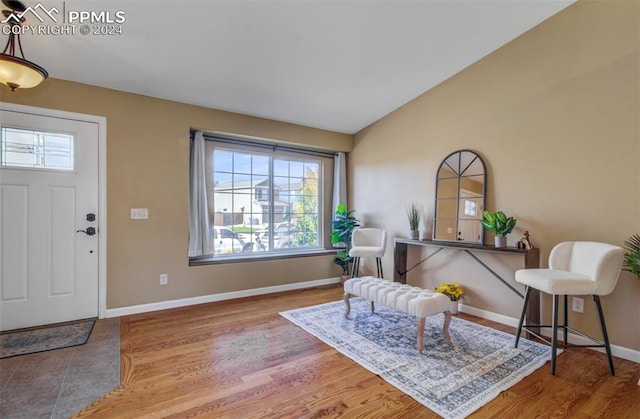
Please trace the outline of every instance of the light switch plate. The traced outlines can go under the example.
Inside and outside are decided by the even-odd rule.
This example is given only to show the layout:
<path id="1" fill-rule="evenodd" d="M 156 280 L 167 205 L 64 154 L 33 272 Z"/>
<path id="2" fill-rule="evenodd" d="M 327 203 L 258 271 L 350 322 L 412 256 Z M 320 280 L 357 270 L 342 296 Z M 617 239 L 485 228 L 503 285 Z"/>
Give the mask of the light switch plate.
<path id="1" fill-rule="evenodd" d="M 148 219 L 148 208 L 131 208 L 130 211 L 130 218 L 133 220 Z"/>

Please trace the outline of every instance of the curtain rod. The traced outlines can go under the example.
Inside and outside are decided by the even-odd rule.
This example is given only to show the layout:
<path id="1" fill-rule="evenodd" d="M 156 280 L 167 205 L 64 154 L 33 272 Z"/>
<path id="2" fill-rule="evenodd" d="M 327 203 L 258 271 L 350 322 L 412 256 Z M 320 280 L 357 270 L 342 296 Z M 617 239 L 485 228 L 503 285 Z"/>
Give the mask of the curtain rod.
<path id="1" fill-rule="evenodd" d="M 290 146 L 273 143 L 223 136 L 216 134 L 203 133 L 204 140 L 231 144 L 248 146 L 260 148 L 269 149 L 274 152 L 278 150 L 283 151 L 292 152 L 320 157 L 332 158 L 339 153 L 335 152 L 324 152 L 301 147 Z M 189 138 L 193 139 L 194 131 L 192 131 Z"/>

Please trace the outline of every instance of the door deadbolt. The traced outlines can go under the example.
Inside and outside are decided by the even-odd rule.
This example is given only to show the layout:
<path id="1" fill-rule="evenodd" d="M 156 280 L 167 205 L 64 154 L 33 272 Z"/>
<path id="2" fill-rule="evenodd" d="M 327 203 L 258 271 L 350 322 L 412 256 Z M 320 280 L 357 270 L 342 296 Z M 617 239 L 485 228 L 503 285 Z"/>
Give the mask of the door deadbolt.
<path id="1" fill-rule="evenodd" d="M 86 220 L 90 222 L 91 222 L 95 221 L 96 217 L 94 213 L 88 213 L 86 216 Z"/>
<path id="2" fill-rule="evenodd" d="M 89 227 L 85 229 L 87 230 L 78 230 L 75 232 L 82 232 L 89 236 L 92 236 L 96 234 L 96 229 L 93 227 Z"/>

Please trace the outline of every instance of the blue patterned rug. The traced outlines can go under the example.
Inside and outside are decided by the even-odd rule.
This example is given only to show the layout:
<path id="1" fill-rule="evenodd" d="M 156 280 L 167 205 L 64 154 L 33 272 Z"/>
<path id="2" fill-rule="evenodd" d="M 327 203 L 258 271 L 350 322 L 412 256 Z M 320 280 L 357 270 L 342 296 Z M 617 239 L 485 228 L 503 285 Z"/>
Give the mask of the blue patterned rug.
<path id="1" fill-rule="evenodd" d="M 454 317 L 450 325 L 451 343 L 445 341 L 442 334 L 443 314 L 427 317 L 425 329 L 425 348 L 422 355 L 416 351 L 416 318 L 381 305 L 376 305 L 376 314 L 370 314 L 368 301 L 361 298 L 352 298 L 350 319 L 344 319 L 344 301 L 335 302 L 279 313 L 284 317 L 315 336 L 416 400 L 434 412 L 446 418 L 462 418 L 481 407 L 543 365 L 550 359 L 550 347 L 521 338 L 518 349 L 514 348 L 514 335 L 509 334 Z"/>

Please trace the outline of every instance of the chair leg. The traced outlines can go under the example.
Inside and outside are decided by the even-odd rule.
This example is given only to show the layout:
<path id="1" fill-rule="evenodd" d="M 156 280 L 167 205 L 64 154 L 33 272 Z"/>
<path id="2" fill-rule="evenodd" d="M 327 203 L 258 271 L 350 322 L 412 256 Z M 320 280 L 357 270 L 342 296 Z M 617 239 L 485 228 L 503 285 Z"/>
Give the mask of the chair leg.
<path id="1" fill-rule="evenodd" d="M 593 295 L 593 298 L 598 310 L 599 317 L 606 351 L 610 368 L 611 375 L 615 376 L 614 366 L 610 346 L 603 313 L 600 300 L 598 295 Z"/>
<path id="2" fill-rule="evenodd" d="M 352 278 L 356 278 L 359 270 L 359 262 L 360 258 L 359 257 L 355 257 L 353 258 L 351 276 Z"/>
<path id="3" fill-rule="evenodd" d="M 516 335 L 515 346 L 515 348 L 517 348 L 519 343 L 520 336 L 522 331 L 524 321 L 527 308 L 531 289 L 528 285 L 525 290 L 524 300 L 523 303 L 522 310 Z"/>
<path id="4" fill-rule="evenodd" d="M 377 270 L 377 272 L 378 278 L 383 278 L 383 274 L 381 258 L 376 258 Z"/>
<path id="5" fill-rule="evenodd" d="M 552 332 L 551 365 L 551 369 L 552 375 L 555 375 L 556 367 L 556 362 L 557 340 L 558 318 L 558 310 L 559 300 L 558 295 L 553 295 L 553 311 Z"/>
<path id="6" fill-rule="evenodd" d="M 566 348 L 568 343 L 568 295 L 564 295 L 563 316 L 564 321 L 563 328 L 563 337 L 564 343 L 563 348 Z"/>

